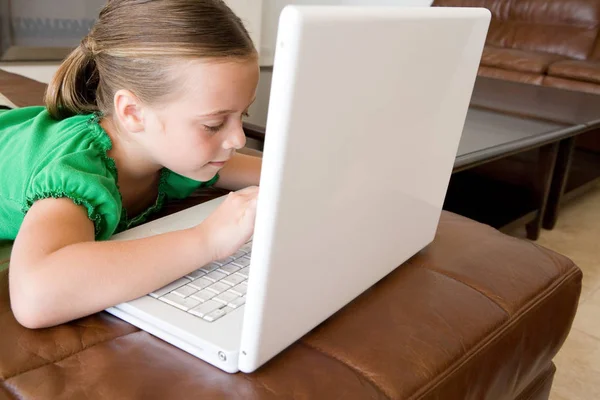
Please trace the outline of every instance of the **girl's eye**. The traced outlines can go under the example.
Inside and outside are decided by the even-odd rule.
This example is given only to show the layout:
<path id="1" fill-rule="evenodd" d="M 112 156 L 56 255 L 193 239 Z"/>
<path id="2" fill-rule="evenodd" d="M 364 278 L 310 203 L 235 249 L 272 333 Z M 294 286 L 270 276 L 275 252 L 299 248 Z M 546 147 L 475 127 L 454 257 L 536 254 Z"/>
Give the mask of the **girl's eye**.
<path id="1" fill-rule="evenodd" d="M 221 124 L 216 126 L 203 125 L 206 130 L 210 132 L 218 132 L 224 125 L 224 123 Z"/>
<path id="2" fill-rule="evenodd" d="M 221 130 L 225 124 L 225 121 L 218 125 L 203 125 L 204 129 L 210 132 L 217 132 Z M 250 115 L 247 111 L 242 113 L 242 117 L 249 117 Z"/>

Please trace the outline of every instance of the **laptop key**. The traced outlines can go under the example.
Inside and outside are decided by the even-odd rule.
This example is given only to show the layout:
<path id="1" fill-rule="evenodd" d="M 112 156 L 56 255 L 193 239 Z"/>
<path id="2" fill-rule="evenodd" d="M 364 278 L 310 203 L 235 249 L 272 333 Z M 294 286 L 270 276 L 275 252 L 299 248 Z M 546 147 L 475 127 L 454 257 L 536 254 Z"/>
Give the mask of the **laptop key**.
<path id="1" fill-rule="evenodd" d="M 217 309 L 208 314 L 204 315 L 203 319 L 210 322 L 213 322 L 225 315 L 226 315 L 227 312 L 223 309 Z"/>
<path id="2" fill-rule="evenodd" d="M 250 253 L 251 249 L 252 249 L 252 245 L 251 243 L 247 243 L 241 247 L 239 251 L 244 252 L 244 254 Z"/>
<path id="3" fill-rule="evenodd" d="M 239 297 L 239 295 L 230 291 L 228 291 L 220 294 L 213 298 L 213 300 L 221 302 L 227 305 L 228 304 L 235 299 Z"/>
<path id="4" fill-rule="evenodd" d="M 201 290 L 213 284 L 214 283 L 210 280 L 203 277 L 204 278 L 199 278 L 188 284 L 190 285 L 187 286 L 190 286 L 198 290 Z"/>
<path id="5" fill-rule="evenodd" d="M 208 273 L 201 269 L 200 269 L 193 271 L 186 275 L 187 278 L 190 279 L 194 280 L 199 278 L 205 275 L 206 273 Z"/>
<path id="6" fill-rule="evenodd" d="M 226 273 L 228 275 L 229 275 L 239 270 L 240 268 L 241 267 L 234 265 L 236 264 L 229 264 L 221 267 L 220 268 L 218 271 Z"/>
<path id="7" fill-rule="evenodd" d="M 217 282 L 212 285 L 208 287 L 207 288 L 207 289 L 216 293 L 219 294 L 228 290 L 229 288 L 230 290 L 230 286 L 222 282 Z"/>
<path id="8" fill-rule="evenodd" d="M 244 282 L 230 289 L 233 292 L 241 296 L 246 294 L 247 292 L 247 284 L 248 283 Z"/>
<path id="9" fill-rule="evenodd" d="M 222 308 L 226 305 L 217 301 L 209 300 L 208 301 L 200 305 L 189 310 L 190 313 L 198 316 L 203 317 L 208 314 L 214 311 L 215 310 Z"/>
<path id="10" fill-rule="evenodd" d="M 214 282 L 218 281 L 228 275 L 224 273 L 219 271 L 213 271 L 205 276 L 205 278 L 210 280 Z"/>
<path id="11" fill-rule="evenodd" d="M 231 257 L 235 259 L 241 258 L 242 257 L 248 253 L 246 252 L 241 249 L 237 251 L 231 256 Z"/>
<path id="12" fill-rule="evenodd" d="M 250 259 L 246 257 L 244 257 L 234 261 L 233 264 L 238 266 L 241 267 L 246 267 L 250 265 Z"/>
<path id="13" fill-rule="evenodd" d="M 197 306 L 200 305 L 200 301 L 196 300 L 192 298 L 184 298 L 172 293 L 170 293 L 163 296 L 158 299 L 185 311 Z"/>
<path id="14" fill-rule="evenodd" d="M 215 264 L 222 265 L 220 266 L 225 265 L 233 261 L 234 259 L 234 258 L 230 256 L 223 259 L 214 261 L 213 263 Z"/>
<path id="15" fill-rule="evenodd" d="M 222 279 L 221 282 L 234 286 L 242 282 L 246 281 L 247 278 L 246 278 L 241 275 L 236 274 L 232 274 Z"/>
<path id="16" fill-rule="evenodd" d="M 205 302 L 211 299 L 217 295 L 215 292 L 208 290 L 205 289 L 193 294 L 193 295 L 189 296 L 194 299 L 198 300 L 202 302 Z"/>
<path id="17" fill-rule="evenodd" d="M 183 298 L 189 297 L 192 294 L 196 293 L 199 290 L 192 287 L 188 284 L 178 288 L 173 291 L 172 293 L 179 296 Z"/>
<path id="18" fill-rule="evenodd" d="M 242 268 L 242 269 L 236 272 L 238 274 L 242 276 L 247 279 L 249 275 L 249 267 L 245 267 L 247 268 Z"/>
<path id="19" fill-rule="evenodd" d="M 238 308 L 245 304 L 245 298 L 243 297 L 238 297 L 230 302 L 228 305 L 230 307 L 234 309 Z"/>
<path id="20" fill-rule="evenodd" d="M 208 274 L 209 273 L 219 268 L 220 266 L 219 264 L 211 263 L 210 263 L 199 269 L 201 270 Z"/>
<path id="21" fill-rule="evenodd" d="M 174 290 L 191 282 L 190 281 L 190 280 L 184 277 L 177 280 L 169 284 L 150 293 L 150 296 L 157 298 L 161 297 Z"/>

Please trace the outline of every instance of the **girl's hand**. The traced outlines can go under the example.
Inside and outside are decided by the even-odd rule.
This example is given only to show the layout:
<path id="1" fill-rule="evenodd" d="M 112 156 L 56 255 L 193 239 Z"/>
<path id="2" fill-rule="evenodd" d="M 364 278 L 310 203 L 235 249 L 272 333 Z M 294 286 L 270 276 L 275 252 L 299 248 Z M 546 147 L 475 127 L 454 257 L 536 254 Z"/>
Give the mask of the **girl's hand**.
<path id="1" fill-rule="evenodd" d="M 217 260 L 225 258 L 236 252 L 253 234 L 256 214 L 256 209 L 258 190 L 258 186 L 252 186 L 236 192 L 231 192 L 223 203 L 205 220 L 199 225 L 196 228 L 201 230 L 209 249 L 212 249 L 212 259 Z"/>

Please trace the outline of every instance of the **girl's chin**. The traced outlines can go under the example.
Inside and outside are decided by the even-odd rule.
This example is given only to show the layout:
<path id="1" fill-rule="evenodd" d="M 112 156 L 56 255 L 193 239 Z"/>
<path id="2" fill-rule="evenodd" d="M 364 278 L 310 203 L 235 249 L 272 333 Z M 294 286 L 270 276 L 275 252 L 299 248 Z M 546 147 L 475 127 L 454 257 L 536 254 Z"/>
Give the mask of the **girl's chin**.
<path id="1" fill-rule="evenodd" d="M 174 171 L 180 175 L 197 181 L 204 182 L 210 181 L 218 172 L 220 168 L 218 168 L 211 166 L 205 165 L 198 169 L 190 170 L 180 172 Z"/>

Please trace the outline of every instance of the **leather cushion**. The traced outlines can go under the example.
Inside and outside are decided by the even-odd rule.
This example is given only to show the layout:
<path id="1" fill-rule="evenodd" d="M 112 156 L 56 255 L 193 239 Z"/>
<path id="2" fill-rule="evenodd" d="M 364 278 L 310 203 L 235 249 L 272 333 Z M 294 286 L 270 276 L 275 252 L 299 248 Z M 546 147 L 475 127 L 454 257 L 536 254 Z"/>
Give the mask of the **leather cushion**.
<path id="1" fill-rule="evenodd" d="M 481 65 L 485 66 L 530 73 L 541 74 L 545 73 L 551 63 L 564 59 L 564 57 L 552 54 L 527 51 L 486 46 L 483 51 L 481 61 Z"/>
<path id="2" fill-rule="evenodd" d="M 529 73 L 496 68 L 483 66 L 479 66 L 478 75 L 480 76 L 497 79 L 531 84 L 535 84 L 539 85 L 542 84 L 544 76 L 540 74 Z"/>
<path id="3" fill-rule="evenodd" d="M 585 82 L 571 79 L 567 79 L 551 76 L 544 76 L 542 84 L 545 86 L 553 87 L 568 90 L 591 93 L 596 94 L 600 94 L 600 84 Z M 578 143 L 579 141 L 582 139 L 578 139 Z"/>
<path id="4" fill-rule="evenodd" d="M 436 0 L 434 5 L 445 6 L 457 6 L 484 7 L 490 9 L 493 17 L 487 37 L 486 43 L 493 46 L 555 54 L 578 59 L 585 59 L 593 52 L 598 32 L 600 17 L 600 2 L 589 0 L 554 1 L 542 0 L 521 0 L 517 1 L 501 0 Z"/>
<path id="5" fill-rule="evenodd" d="M 565 60 L 554 63 L 548 68 L 548 76 L 554 76 L 568 79 L 577 80 L 593 83 L 600 84 L 600 61 L 589 61 L 569 60 Z"/>
<path id="6" fill-rule="evenodd" d="M 560 25 L 565 24 L 575 26 L 590 28 L 595 28 L 600 21 L 600 2 L 593 0 L 526 0 L 510 1 L 504 0 L 503 3 L 510 3 L 510 11 L 509 18 L 516 20 L 526 21 L 537 24 L 544 24 L 548 25 L 553 24 Z"/>
<path id="7" fill-rule="evenodd" d="M 54 328 L 32 331 L 19 326 L 10 312 L 6 272 L 0 272 L 0 386 L 17 398 L 73 398 L 94 396 L 103 399 L 126 398 L 320 398 L 400 398 L 447 399 L 515 398 L 527 388 L 545 371 L 567 336 L 576 309 L 581 286 L 581 271 L 568 260 L 533 243 L 509 237 L 493 229 L 458 216 L 444 212 L 433 243 L 255 373 L 229 375 L 103 312 Z"/>

